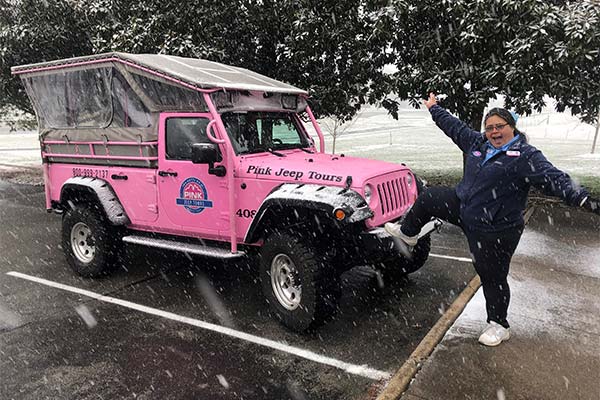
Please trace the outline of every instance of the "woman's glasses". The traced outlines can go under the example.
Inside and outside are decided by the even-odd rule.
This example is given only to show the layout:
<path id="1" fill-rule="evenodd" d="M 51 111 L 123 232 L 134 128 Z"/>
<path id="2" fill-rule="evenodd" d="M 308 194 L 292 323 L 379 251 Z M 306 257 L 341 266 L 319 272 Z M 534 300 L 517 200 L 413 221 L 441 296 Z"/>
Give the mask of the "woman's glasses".
<path id="1" fill-rule="evenodd" d="M 503 129 L 504 127 L 508 125 L 508 123 L 503 123 L 505 124 L 500 124 L 490 125 L 485 127 L 485 132 L 492 132 L 495 130 L 499 131 Z"/>

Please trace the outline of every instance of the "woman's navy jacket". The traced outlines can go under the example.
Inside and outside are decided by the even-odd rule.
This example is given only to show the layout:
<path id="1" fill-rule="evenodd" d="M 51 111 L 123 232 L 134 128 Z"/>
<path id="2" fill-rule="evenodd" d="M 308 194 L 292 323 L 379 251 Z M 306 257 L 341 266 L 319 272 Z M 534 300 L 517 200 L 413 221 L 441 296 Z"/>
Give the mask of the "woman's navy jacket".
<path id="1" fill-rule="evenodd" d="M 470 128 L 437 104 L 429 109 L 435 123 L 466 155 L 466 160 L 463 178 L 455 189 L 461 204 L 460 215 L 464 229 L 487 232 L 492 232 L 524 226 L 523 213 L 526 206 L 527 196 L 531 185 L 541 189 L 544 193 L 564 199 L 568 205 L 579 206 L 588 195 L 588 191 L 573 182 L 569 176 L 552 165 L 539 150 L 527 143 L 522 136 L 513 143 L 507 151 L 501 151 L 483 164 L 486 155 L 487 141 L 483 134 Z"/>

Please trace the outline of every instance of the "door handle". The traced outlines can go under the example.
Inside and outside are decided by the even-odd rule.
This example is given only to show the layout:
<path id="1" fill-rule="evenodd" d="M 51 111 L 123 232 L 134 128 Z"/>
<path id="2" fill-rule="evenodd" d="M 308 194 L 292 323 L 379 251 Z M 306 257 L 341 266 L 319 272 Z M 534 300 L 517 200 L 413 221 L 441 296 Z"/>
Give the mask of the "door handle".
<path id="1" fill-rule="evenodd" d="M 178 173 L 177 172 L 167 171 L 158 171 L 158 175 L 162 177 L 170 176 L 175 177 L 177 177 Z"/>
<path id="2" fill-rule="evenodd" d="M 126 175 L 122 175 L 112 174 L 111 177 L 114 180 L 128 180 L 128 176 Z"/>

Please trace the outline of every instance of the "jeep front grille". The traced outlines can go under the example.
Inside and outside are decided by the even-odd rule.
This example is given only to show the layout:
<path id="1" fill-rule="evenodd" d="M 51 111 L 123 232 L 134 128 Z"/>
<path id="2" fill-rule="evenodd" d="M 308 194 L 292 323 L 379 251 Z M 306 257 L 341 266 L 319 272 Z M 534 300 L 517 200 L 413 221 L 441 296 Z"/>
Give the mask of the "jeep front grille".
<path id="1" fill-rule="evenodd" d="M 369 182 L 374 188 L 374 194 L 376 197 L 376 201 L 372 201 L 371 206 L 376 215 L 366 224 L 372 227 L 381 225 L 386 222 L 397 219 L 403 215 L 412 205 L 417 195 L 415 185 L 409 186 L 407 180 L 407 172 L 403 172 L 379 177 L 374 179 Z"/>
<path id="2" fill-rule="evenodd" d="M 398 210 L 403 208 L 409 202 L 408 195 L 408 186 L 406 181 L 406 177 L 400 177 L 377 184 L 377 190 L 380 200 L 381 213 L 384 215 L 393 214 Z"/>

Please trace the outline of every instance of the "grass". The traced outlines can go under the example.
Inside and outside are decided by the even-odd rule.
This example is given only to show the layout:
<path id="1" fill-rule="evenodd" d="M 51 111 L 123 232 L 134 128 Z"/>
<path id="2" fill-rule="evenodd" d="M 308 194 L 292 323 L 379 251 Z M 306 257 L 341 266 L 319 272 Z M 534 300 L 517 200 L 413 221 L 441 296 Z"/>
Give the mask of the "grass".
<path id="1" fill-rule="evenodd" d="M 578 180 L 582 186 L 583 186 L 589 191 L 591 195 L 597 198 L 600 198 L 600 177 L 596 176 L 574 176 L 574 178 Z"/>

